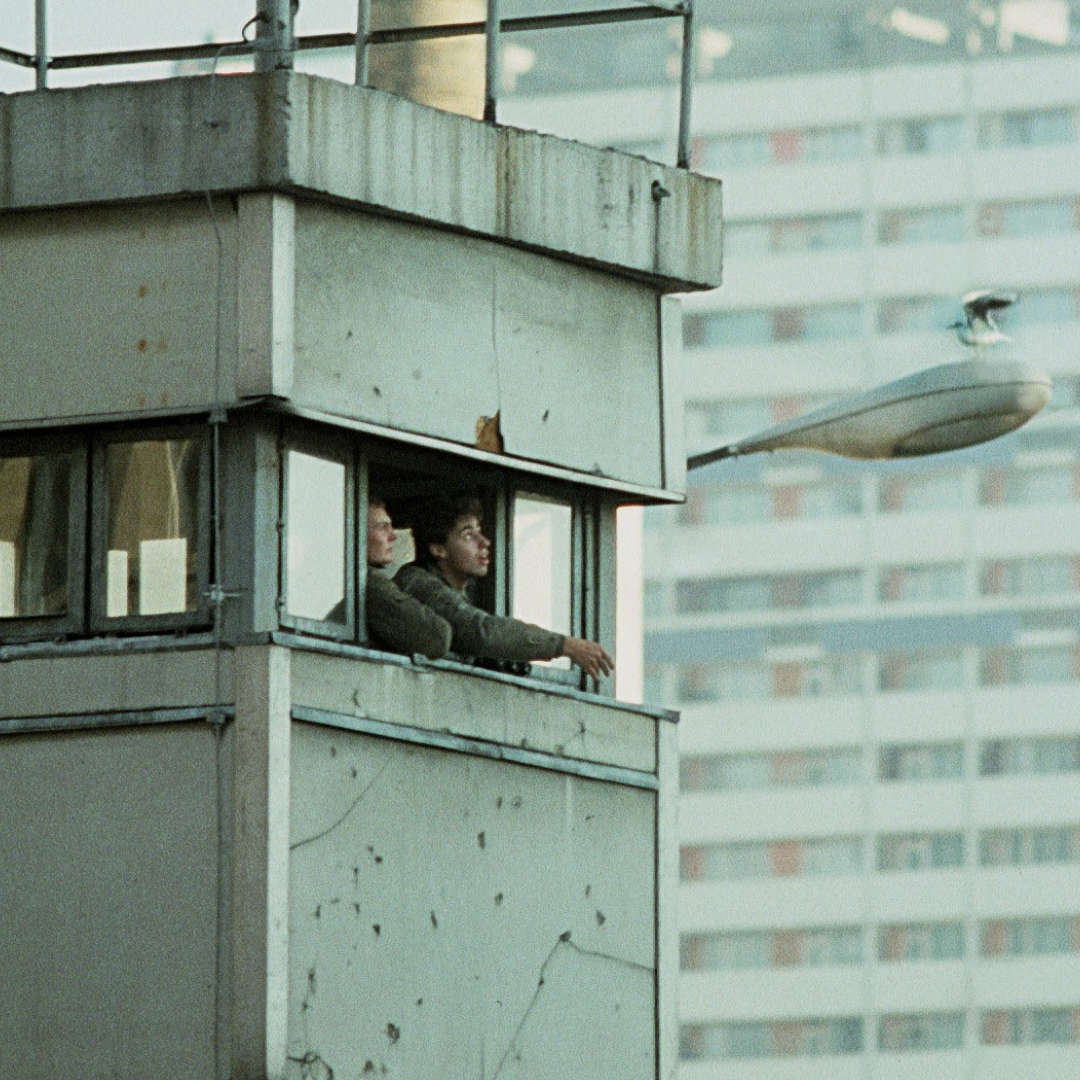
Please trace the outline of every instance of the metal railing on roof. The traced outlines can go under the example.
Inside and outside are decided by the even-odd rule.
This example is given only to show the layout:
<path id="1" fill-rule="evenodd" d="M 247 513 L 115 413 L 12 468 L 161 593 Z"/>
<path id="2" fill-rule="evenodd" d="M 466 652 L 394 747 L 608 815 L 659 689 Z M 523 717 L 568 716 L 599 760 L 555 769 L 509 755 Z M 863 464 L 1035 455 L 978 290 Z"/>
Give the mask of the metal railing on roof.
<path id="1" fill-rule="evenodd" d="M 682 43 L 677 165 L 685 169 L 689 164 L 689 130 L 694 61 L 693 0 L 658 0 L 652 3 L 636 2 L 626 6 L 501 18 L 498 0 L 487 0 L 485 21 L 452 23 L 382 29 L 371 28 L 371 0 L 358 0 L 356 29 L 352 32 L 332 33 L 297 37 L 294 32 L 295 0 L 255 0 L 256 12 L 241 30 L 241 41 L 49 56 L 47 38 L 48 0 L 35 0 L 35 53 L 29 54 L 0 46 L 0 60 L 34 69 L 36 89 L 48 89 L 48 72 L 150 62 L 213 59 L 227 51 L 231 56 L 252 54 L 257 72 L 292 68 L 295 51 L 346 48 L 355 49 L 355 84 L 368 84 L 368 51 L 371 46 L 476 35 L 486 36 L 485 63 L 484 120 L 495 122 L 496 116 L 500 35 L 510 33 L 653 19 L 679 18 L 682 22 Z"/>

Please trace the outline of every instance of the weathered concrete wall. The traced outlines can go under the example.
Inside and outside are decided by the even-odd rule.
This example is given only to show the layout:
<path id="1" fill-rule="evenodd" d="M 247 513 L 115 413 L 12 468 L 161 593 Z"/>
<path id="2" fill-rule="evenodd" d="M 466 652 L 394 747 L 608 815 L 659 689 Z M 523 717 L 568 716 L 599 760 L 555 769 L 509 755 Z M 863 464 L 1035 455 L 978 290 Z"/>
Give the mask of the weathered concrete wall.
<path id="1" fill-rule="evenodd" d="M 539 689 L 513 679 L 394 660 L 252 644 L 223 652 L 218 675 L 213 649 L 21 658 L 0 664 L 0 820 L 4 821 L 0 906 L 11 932 L 0 936 L 0 966 L 12 975 L 8 1009 L 0 1013 L 0 1072 L 32 1080 L 60 1075 L 142 1077 L 325 1077 L 406 1076 L 647 1078 L 674 1061 L 675 728 L 666 717 L 558 688 Z M 202 719 L 219 688 L 234 717 L 219 728 Z"/>
<path id="2" fill-rule="evenodd" d="M 282 196 L 244 195 L 237 204 L 221 199 L 212 218 L 204 200 L 0 215 L 0 379 L 0 423 L 109 415 L 168 413 L 267 394 L 290 399 L 299 406 L 472 447 L 478 419 L 499 413 L 506 454 L 652 489 L 663 488 L 668 474 L 678 481 L 682 441 L 672 442 L 673 424 L 662 424 L 660 309 L 651 287 L 511 247 L 331 205 Z"/>
<path id="3" fill-rule="evenodd" d="M 506 453 L 649 488 L 663 487 L 665 439 L 661 421 L 660 315 L 655 293 L 647 286 L 507 246 L 324 204 L 278 196 L 243 196 L 237 206 L 223 199 L 212 216 L 203 200 L 0 216 L 0 378 L 0 423 L 208 408 L 219 392 L 225 404 L 249 395 L 276 395 L 312 409 L 473 446 L 478 418 L 499 413 Z"/>
<path id="4" fill-rule="evenodd" d="M 97 207 L 0 216 L 0 422 L 124 412 L 138 413 L 203 406 L 213 401 L 218 306 L 220 302 L 223 385 L 231 395 L 236 353 L 236 212 L 223 200 L 216 215 L 221 238 L 222 288 L 218 290 L 218 245 L 206 202 L 191 200 L 119 208 Z"/>
<path id="5" fill-rule="evenodd" d="M 443 113 L 388 94 L 283 71 L 274 75 L 174 80 L 0 96 L 0 212 L 0 258 L 0 425 L 84 417 L 167 414 L 268 395 L 314 411 L 473 448 L 478 420 L 498 413 L 506 455 L 653 492 L 680 490 L 683 454 L 677 408 L 678 320 L 659 314 L 658 295 L 671 289 L 713 286 L 720 278 L 720 183 L 635 157 Z"/>
<path id="6" fill-rule="evenodd" d="M 382 1075 L 420 1080 L 450 1077 L 615 1080 L 655 1077 L 654 792 L 300 723 L 294 725 L 291 793 L 289 1051 L 292 1077 L 329 1075 L 346 1080 Z"/>
<path id="7" fill-rule="evenodd" d="M 411 1077 L 627 1078 L 665 1076 L 674 1065 L 676 960 L 674 791 L 675 725 L 653 714 L 553 689 L 549 694 L 509 680 L 431 667 L 352 660 L 294 648 L 289 679 L 295 717 L 291 732 L 289 915 L 289 1063 L 293 1080 L 309 1075 Z"/>
<path id="8" fill-rule="evenodd" d="M 296 649 L 291 652 L 292 703 L 338 714 L 462 736 L 579 760 L 655 773 L 657 769 L 657 717 L 595 700 L 585 703 L 565 694 L 536 691 L 493 679 L 434 668 L 353 660 Z"/>
<path id="9" fill-rule="evenodd" d="M 296 205 L 296 358 L 293 396 L 297 403 L 472 445 L 478 419 L 498 412 L 506 453 L 653 487 L 661 486 L 659 319 L 655 293 L 647 286 L 502 245 L 307 201 Z"/>
<path id="10" fill-rule="evenodd" d="M 215 701 L 218 677 L 226 700 L 232 700 L 233 653 L 227 650 L 215 655 L 213 648 L 165 651 L 135 651 L 105 655 L 61 655 L 0 662 L 0 718 L 43 717 L 77 714 L 82 715 L 173 708 L 203 707 Z"/>
<path id="11" fill-rule="evenodd" d="M 5 977 L 4 1006 L 0 1010 L 0 1074 L 22 1080 L 53 1080 L 57 1077 L 174 1078 L 213 1077 L 215 1065 L 215 999 L 218 904 L 217 738 L 210 726 L 200 723 L 79 732 L 5 735 L 0 739 L 0 818 L 3 836 L 0 863 L 0 968 Z"/>
<path id="12" fill-rule="evenodd" d="M 721 282 L 721 182 L 632 156 L 525 131 L 490 125 L 422 106 L 399 96 L 293 72 L 267 74 L 164 80 L 0 96 L 0 210 L 166 197 L 192 192 L 307 191 L 460 230 L 647 277 L 665 290 L 713 287 Z M 654 181 L 666 193 L 657 204 L 653 197 Z"/>

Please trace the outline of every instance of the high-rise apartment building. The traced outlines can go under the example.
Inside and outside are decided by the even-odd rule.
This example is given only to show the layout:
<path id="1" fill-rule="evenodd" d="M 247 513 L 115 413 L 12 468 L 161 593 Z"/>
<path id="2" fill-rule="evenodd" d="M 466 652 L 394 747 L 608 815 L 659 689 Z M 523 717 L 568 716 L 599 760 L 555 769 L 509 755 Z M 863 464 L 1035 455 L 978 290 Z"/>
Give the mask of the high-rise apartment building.
<path id="1" fill-rule="evenodd" d="M 725 179 L 725 286 L 685 302 L 687 449 L 699 452 L 797 414 L 836 395 L 966 355 L 947 326 L 959 315 L 959 295 L 978 286 L 1016 290 L 1001 355 L 1031 361 L 1053 375 L 1056 393 L 1046 411 L 1019 432 L 978 448 L 904 463 L 855 463 L 807 453 L 722 461 L 691 475 L 686 506 L 646 516 L 646 698 L 681 709 L 681 1076 L 686 1080 L 873 1077 L 1060 1078 L 1080 1076 L 1080 67 L 1076 3 L 919 4 L 872 11 L 789 3 L 770 10 L 770 25 L 722 21 L 722 6 L 699 4 L 699 80 L 694 108 L 695 166 Z M 663 67 L 669 42 L 640 47 L 641 65 L 599 89 L 614 55 L 637 55 L 621 37 L 602 63 L 577 65 L 579 93 L 553 92 L 575 69 L 540 56 L 505 117 L 652 156 L 671 155 L 676 94 Z"/>

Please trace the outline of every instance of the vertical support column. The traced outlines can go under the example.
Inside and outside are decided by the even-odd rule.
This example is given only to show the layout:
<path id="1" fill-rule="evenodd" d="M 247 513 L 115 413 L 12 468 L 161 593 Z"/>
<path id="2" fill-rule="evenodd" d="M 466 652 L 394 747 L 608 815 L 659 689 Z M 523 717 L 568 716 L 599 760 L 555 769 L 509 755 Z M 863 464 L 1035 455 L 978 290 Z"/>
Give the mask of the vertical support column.
<path id="1" fill-rule="evenodd" d="M 238 217 L 238 353 L 237 393 L 241 396 L 270 395 L 288 397 L 292 392 L 294 356 L 295 269 L 295 204 L 289 195 L 259 193 L 239 196 Z"/>
<path id="2" fill-rule="evenodd" d="M 689 139 L 691 104 L 694 76 L 695 53 L 694 42 L 693 0 L 685 0 L 683 20 L 683 34 L 680 97 L 679 125 L 677 143 L 677 165 L 682 168 L 689 168 Z"/>
<path id="3" fill-rule="evenodd" d="M 644 686 L 643 635 L 643 507 L 634 505 L 625 505 L 616 509 L 616 548 L 615 553 L 616 575 L 615 598 L 611 603 L 616 657 L 615 695 L 619 700 L 634 703 L 642 703 Z"/>
<path id="4" fill-rule="evenodd" d="M 292 68 L 295 43 L 293 28 L 293 0 L 257 0 L 256 17 L 256 49 L 254 63 L 257 73 Z"/>
<path id="5" fill-rule="evenodd" d="M 35 89 L 42 89 L 47 88 L 48 63 L 47 28 L 47 0 L 35 0 Z"/>
<path id="6" fill-rule="evenodd" d="M 280 492 L 280 455 L 277 422 L 272 418 L 235 417 L 220 431 L 223 462 L 221 485 L 221 503 L 227 528 L 223 552 L 222 580 L 236 591 L 223 606 L 223 632 L 226 639 L 234 639 L 248 633 L 267 633 L 279 628 Z"/>
<path id="7" fill-rule="evenodd" d="M 371 21 L 371 0 L 358 0 L 357 11 L 357 26 L 355 40 L 355 57 L 354 84 L 365 87 L 368 83 L 368 69 L 369 37 Z"/>
<path id="8" fill-rule="evenodd" d="M 586 537 L 586 543 L 594 545 L 591 558 L 585 564 L 591 563 L 594 569 L 592 602 L 586 614 L 591 617 L 585 628 L 585 636 L 593 638 L 615 653 L 616 676 L 598 681 L 589 688 L 599 693 L 611 696 L 616 696 L 616 685 L 621 659 L 617 644 L 619 636 L 618 613 L 618 584 L 616 504 L 605 499 L 597 499 L 594 537 Z"/>
<path id="9" fill-rule="evenodd" d="M 498 75 L 498 52 L 500 23 L 499 19 L 498 0 L 487 0 L 485 24 L 485 93 L 483 119 L 491 123 L 496 122 L 496 102 Z"/>
<path id="10" fill-rule="evenodd" d="M 679 955 L 678 898 L 679 875 L 677 714 L 657 719 L 657 761 L 658 789 L 656 803 L 656 940 L 657 1080 L 673 1080 L 678 1070 L 679 1035 L 678 997 Z"/>
<path id="11" fill-rule="evenodd" d="M 290 762 L 290 658 L 288 650 L 273 646 L 246 646 L 235 651 L 235 695 L 231 895 L 230 1072 L 231 1080 L 276 1080 L 284 1076 L 287 1049 L 288 991 L 288 914 Z"/>
<path id="12" fill-rule="evenodd" d="M 683 491 L 686 484 L 686 459 L 682 410 L 683 388 L 681 376 L 683 369 L 683 315 L 681 298 L 661 295 L 658 299 L 658 334 L 661 437 L 661 471 L 658 480 L 659 487 Z"/>

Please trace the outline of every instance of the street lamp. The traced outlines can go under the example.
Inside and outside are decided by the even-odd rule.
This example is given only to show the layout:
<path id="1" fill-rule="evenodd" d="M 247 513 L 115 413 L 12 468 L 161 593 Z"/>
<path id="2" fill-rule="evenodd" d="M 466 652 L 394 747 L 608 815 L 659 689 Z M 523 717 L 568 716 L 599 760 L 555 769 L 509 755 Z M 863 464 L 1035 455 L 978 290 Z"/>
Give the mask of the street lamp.
<path id="1" fill-rule="evenodd" d="M 687 458 L 687 469 L 695 469 L 720 459 L 764 451 L 793 448 L 817 450 L 852 458 L 875 459 L 917 456 L 957 449 L 996 438 L 1023 425 L 1049 401 L 1053 383 L 1048 375 L 1021 362 L 972 359 L 935 366 L 856 395 L 850 395 L 765 431 Z"/>

